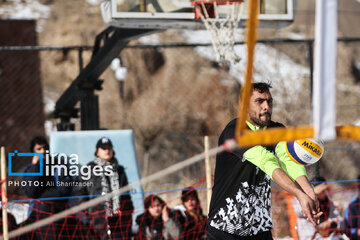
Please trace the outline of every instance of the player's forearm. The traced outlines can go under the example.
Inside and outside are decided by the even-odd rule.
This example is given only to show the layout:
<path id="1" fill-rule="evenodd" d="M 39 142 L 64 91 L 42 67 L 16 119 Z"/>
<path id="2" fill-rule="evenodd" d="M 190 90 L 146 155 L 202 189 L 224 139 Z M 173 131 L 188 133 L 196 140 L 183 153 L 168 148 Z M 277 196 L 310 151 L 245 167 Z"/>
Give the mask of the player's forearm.
<path id="1" fill-rule="evenodd" d="M 286 191 L 298 198 L 300 195 L 305 194 L 301 188 L 293 182 L 290 178 L 282 169 L 278 168 L 279 169 L 275 169 L 272 175 L 273 180 L 282 188 Z"/>
<path id="2" fill-rule="evenodd" d="M 307 217 L 309 221 L 316 225 L 318 224 L 319 218 L 322 214 L 322 213 L 318 207 L 318 202 L 316 199 L 312 199 L 305 193 L 303 191 L 300 187 L 300 186 L 293 182 L 290 178 L 283 170 L 279 169 L 275 169 L 273 173 L 273 178 L 275 182 L 279 184 L 282 188 L 297 198 L 301 206 L 303 214 Z"/>
<path id="3" fill-rule="evenodd" d="M 316 198 L 316 196 L 313 187 L 309 182 L 306 176 L 301 176 L 296 179 L 296 182 L 301 188 L 311 199 L 315 200 Z"/>

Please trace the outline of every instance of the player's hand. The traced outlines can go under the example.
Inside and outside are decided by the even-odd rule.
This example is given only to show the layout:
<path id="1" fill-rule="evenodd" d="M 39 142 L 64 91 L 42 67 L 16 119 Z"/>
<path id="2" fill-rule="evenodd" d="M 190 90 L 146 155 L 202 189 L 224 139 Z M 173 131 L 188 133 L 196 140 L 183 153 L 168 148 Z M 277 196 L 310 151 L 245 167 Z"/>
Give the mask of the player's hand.
<path id="1" fill-rule="evenodd" d="M 40 158 L 40 156 L 33 156 L 32 160 L 32 164 L 35 165 L 39 162 Z"/>
<path id="2" fill-rule="evenodd" d="M 314 190 L 314 187 L 311 185 L 306 176 L 301 176 L 296 179 L 296 182 L 300 187 L 311 199 L 315 201 L 316 206 L 317 210 L 320 206 L 319 207 L 319 202 L 317 198 L 316 193 Z"/>
<path id="3" fill-rule="evenodd" d="M 311 199 L 308 195 L 302 192 L 302 193 L 297 196 L 296 196 L 301 206 L 304 216 L 315 226 L 317 226 L 319 223 L 319 217 L 324 213 L 320 211 L 319 205 L 317 199 L 315 200 Z"/>
<path id="4" fill-rule="evenodd" d="M 165 205 L 162 210 L 162 218 L 163 222 L 167 222 L 169 219 L 169 210 L 167 206 Z"/>

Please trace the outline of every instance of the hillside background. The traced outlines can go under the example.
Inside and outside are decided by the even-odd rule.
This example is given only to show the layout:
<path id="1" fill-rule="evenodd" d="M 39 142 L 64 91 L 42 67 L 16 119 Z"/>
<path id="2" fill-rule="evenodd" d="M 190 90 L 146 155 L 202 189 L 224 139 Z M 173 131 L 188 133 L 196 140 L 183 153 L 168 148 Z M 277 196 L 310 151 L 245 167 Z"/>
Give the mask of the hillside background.
<path id="1" fill-rule="evenodd" d="M 203 151 L 203 136 L 209 136 L 211 147 L 216 147 L 217 138 L 227 123 L 237 115 L 239 92 L 243 79 L 245 64 L 244 45 L 237 45 L 235 49 L 243 58 L 241 62 L 229 68 L 220 67 L 214 61 L 212 47 L 162 48 L 127 48 L 120 53 L 122 65 L 127 68 L 128 73 L 123 87 L 115 78 L 113 70 L 109 67 L 101 76 L 104 81 L 103 90 L 97 92 L 100 98 L 100 127 L 106 129 L 134 129 L 139 169 L 142 176 L 146 176 Z M 306 43 L 266 44 L 258 44 L 255 63 L 255 81 L 269 81 L 273 84 L 274 108 L 273 119 L 289 126 L 307 125 L 311 123 L 311 113 L 309 57 Z M 93 45 L 95 36 L 107 27 L 102 20 L 97 0 L 41 0 L 37 1 L 3 0 L 0 4 L 0 17 L 5 18 L 21 18 L 27 14 L 37 19 L 38 44 L 42 46 L 58 46 Z M 360 42 L 338 42 L 337 76 L 337 125 L 352 124 L 360 125 L 360 74 Z M 41 75 L 46 115 L 52 112 L 56 101 L 79 73 L 78 58 L 78 51 L 42 51 L 40 55 L 41 61 Z M 336 141 L 325 143 L 326 151 L 320 166 L 320 173 L 330 180 L 355 179 L 359 173 L 360 159 L 360 143 L 353 141 Z M 297 11 L 294 23 L 282 29 L 259 29 L 259 39 L 312 39 L 314 35 L 314 0 L 302 0 L 297 2 Z M 204 187 L 203 181 L 205 176 L 204 163 L 198 163 L 164 179 L 144 186 L 145 191 L 177 189 L 191 185 Z M 169 30 L 164 32 L 152 34 L 130 42 L 130 45 L 172 43 L 198 43 L 211 42 L 206 31 L 191 31 Z M 360 3 L 355 0 L 340 0 L 339 5 L 339 19 L 338 36 L 342 38 L 351 37 L 360 38 Z M 57 121 L 48 117 L 46 123 L 47 132 L 54 131 Z M 89 61 L 92 51 L 83 51 L 84 64 Z M 173 199 L 179 195 L 178 191 L 163 197 Z M 309 168 L 309 177 L 314 176 L 314 168 Z M 79 121 L 75 119 L 76 127 L 79 131 Z M 239 31 L 238 35 L 241 42 L 243 33 Z M 21 14 L 19 6 L 23 6 L 25 10 Z M 172 204 L 178 204 L 177 199 Z"/>

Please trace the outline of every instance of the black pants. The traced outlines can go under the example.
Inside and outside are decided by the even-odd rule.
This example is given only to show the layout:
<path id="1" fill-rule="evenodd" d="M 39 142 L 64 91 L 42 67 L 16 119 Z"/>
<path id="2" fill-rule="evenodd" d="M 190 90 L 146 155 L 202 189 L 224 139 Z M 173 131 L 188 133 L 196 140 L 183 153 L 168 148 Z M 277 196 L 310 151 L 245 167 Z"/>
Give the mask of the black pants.
<path id="1" fill-rule="evenodd" d="M 221 231 L 209 226 L 207 226 L 207 240 L 273 240 L 272 236 L 271 231 L 262 232 L 254 236 L 240 236 L 227 233 L 223 231 Z"/>

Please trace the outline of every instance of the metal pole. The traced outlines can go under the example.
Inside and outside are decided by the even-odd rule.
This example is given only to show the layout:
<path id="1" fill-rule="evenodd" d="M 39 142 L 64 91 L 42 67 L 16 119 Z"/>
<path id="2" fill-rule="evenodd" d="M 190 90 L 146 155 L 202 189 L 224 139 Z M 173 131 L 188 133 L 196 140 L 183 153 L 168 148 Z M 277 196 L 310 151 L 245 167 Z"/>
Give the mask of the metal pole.
<path id="1" fill-rule="evenodd" d="M 81 72 L 83 68 L 83 59 L 82 54 L 83 52 L 83 48 L 79 48 L 78 51 L 79 65 L 79 72 Z"/>

